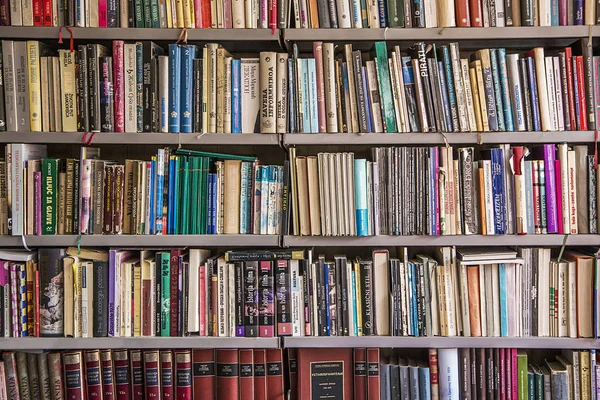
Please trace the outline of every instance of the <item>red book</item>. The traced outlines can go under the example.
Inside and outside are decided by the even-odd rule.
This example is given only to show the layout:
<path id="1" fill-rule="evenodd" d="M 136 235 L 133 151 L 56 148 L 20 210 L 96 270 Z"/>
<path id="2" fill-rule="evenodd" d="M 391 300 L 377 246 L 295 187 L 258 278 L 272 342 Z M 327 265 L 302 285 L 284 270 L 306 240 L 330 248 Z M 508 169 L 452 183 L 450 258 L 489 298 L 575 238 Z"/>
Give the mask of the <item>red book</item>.
<path id="1" fill-rule="evenodd" d="M 262 349 L 253 349 L 254 357 L 254 400 L 267 400 L 267 390 L 266 367 L 266 350 Z"/>
<path id="2" fill-rule="evenodd" d="M 132 400 L 144 400 L 144 378 L 143 371 L 142 354 L 141 350 L 130 350 L 131 369 L 130 367 L 131 372 L 132 394 Z"/>
<path id="3" fill-rule="evenodd" d="M 239 349 L 239 355 L 240 369 L 239 378 L 240 396 L 239 400 L 254 400 L 254 390 L 253 367 L 254 360 L 253 353 L 253 349 Z"/>
<path id="4" fill-rule="evenodd" d="M 298 349 L 298 382 L 299 386 L 298 395 L 299 399 L 331 398 L 348 400 L 353 398 L 352 391 L 353 372 L 352 369 L 352 349 L 325 348 L 311 349 L 303 349 Z M 333 375 L 336 379 L 331 379 Z"/>
<path id="5" fill-rule="evenodd" d="M 0 26 L 9 26 L 11 25 L 10 16 L 10 4 L 9 0 L 0 0 Z"/>
<path id="6" fill-rule="evenodd" d="M 202 5 L 200 0 L 196 0 L 195 2 L 194 0 L 194 27 L 197 28 L 201 28 L 203 27 L 202 22 Z"/>
<path id="7" fill-rule="evenodd" d="M 277 0 L 268 0 L 268 9 L 269 13 L 268 17 L 269 25 L 269 29 L 273 30 L 277 29 L 278 20 L 277 17 Z"/>
<path id="8" fill-rule="evenodd" d="M 317 103 L 318 117 L 319 133 L 326 133 L 326 117 L 325 92 L 323 65 L 322 42 L 313 42 L 313 55 L 315 59 L 316 72 L 317 86 Z"/>
<path id="9" fill-rule="evenodd" d="M 214 399 L 215 393 L 215 355 L 213 349 L 194 349 L 192 354 L 193 360 L 193 382 L 194 398 L 201 398 Z"/>
<path id="10" fill-rule="evenodd" d="M 239 387 L 238 376 L 239 364 L 238 351 L 234 349 L 217 349 L 216 354 L 216 400 L 224 400 L 237 399 L 239 395 Z"/>
<path id="11" fill-rule="evenodd" d="M 144 261 L 141 266 L 142 270 L 142 276 L 141 289 L 142 301 L 141 305 L 142 311 L 142 320 L 141 322 L 142 336 L 147 337 L 153 335 L 152 328 L 152 282 L 151 278 L 152 272 L 151 270 L 149 274 L 144 272 L 145 270 L 149 272 L 150 268 L 148 261 Z"/>
<path id="12" fill-rule="evenodd" d="M 124 109 L 124 41 L 120 40 L 115 40 L 113 43 L 113 79 L 114 83 L 113 87 L 114 99 L 114 126 L 115 132 L 125 132 Z"/>
<path id="13" fill-rule="evenodd" d="M 289 384 L 291 393 L 292 399 L 296 399 L 297 395 L 297 378 L 298 380 L 297 371 L 297 349 L 291 348 L 292 349 L 287 349 L 288 357 Z"/>
<path id="14" fill-rule="evenodd" d="M 358 348 L 353 350 L 354 362 L 354 388 L 355 400 L 366 400 L 367 387 L 366 366 L 366 348 Z"/>
<path id="15" fill-rule="evenodd" d="M 557 219 L 558 223 L 557 228 L 559 234 L 564 234 L 563 226 L 562 221 L 563 216 L 562 194 L 561 177 L 560 160 L 556 158 L 555 163 L 556 199 Z M 558 318 L 558 313 L 556 313 L 554 318 Z M 555 290 L 556 294 L 558 294 L 558 290 Z M 557 305 L 559 303 L 554 303 Z"/>
<path id="16" fill-rule="evenodd" d="M 283 400 L 285 396 L 285 390 L 283 368 L 283 349 L 267 349 L 266 351 L 267 371 L 267 394 L 269 400 Z"/>
<path id="17" fill-rule="evenodd" d="M 130 380 L 129 357 L 127 350 L 115 350 L 113 353 L 115 381 L 115 391 L 117 400 L 130 400 Z"/>
<path id="18" fill-rule="evenodd" d="M 457 27 L 471 27 L 471 20 L 469 10 L 469 0 L 455 0 L 456 24 Z"/>
<path id="19" fill-rule="evenodd" d="M 173 390 L 174 392 L 173 383 L 173 367 L 172 352 L 169 350 L 160 350 L 160 367 L 161 385 L 162 383 L 161 391 L 163 400 L 170 400 L 174 399 Z"/>
<path id="20" fill-rule="evenodd" d="M 66 400 L 85 400 L 85 395 L 83 387 L 83 378 L 82 355 L 82 351 L 74 351 L 72 352 L 67 352 L 63 353 L 63 360 L 65 379 L 65 384 Z"/>
<path id="21" fill-rule="evenodd" d="M 99 27 L 107 27 L 107 0 L 98 0 L 98 19 Z"/>
<path id="22" fill-rule="evenodd" d="M 42 0 L 33 0 L 32 6 L 33 6 L 34 27 L 35 26 L 43 26 L 44 22 L 43 17 L 43 7 Z"/>
<path id="23" fill-rule="evenodd" d="M 85 352 L 85 371 L 87 383 L 87 397 L 91 399 L 103 399 L 102 385 L 100 361 L 100 354 L 99 350 L 90 350 Z"/>
<path id="24" fill-rule="evenodd" d="M 210 0 L 198 0 L 201 2 L 202 14 L 202 23 L 201 27 L 204 28 L 211 28 L 211 9 Z"/>
<path id="25" fill-rule="evenodd" d="M 146 399 L 160 399 L 161 394 L 160 387 L 160 372 L 159 363 L 160 359 L 158 350 L 147 350 L 143 352 L 143 362 L 144 378 Z"/>
<path id="26" fill-rule="evenodd" d="M 437 349 L 429 349 L 428 355 L 429 357 L 430 379 L 432 396 L 433 398 L 433 393 L 438 394 L 439 390 L 439 381 L 438 366 Z"/>
<path id="27" fill-rule="evenodd" d="M 559 26 L 564 26 L 568 25 L 568 4 L 567 6 L 568 1 L 566 0 L 559 0 L 558 4 L 559 10 Z"/>
<path id="28" fill-rule="evenodd" d="M 578 95 L 580 107 L 580 112 L 577 117 L 579 120 L 579 130 L 588 130 L 587 107 L 587 101 L 586 90 L 585 77 L 583 56 L 574 56 L 576 73 L 576 77 L 578 91 Z"/>
<path id="29" fill-rule="evenodd" d="M 499 371 L 500 375 L 499 386 L 499 394 L 500 400 L 506 400 L 507 398 L 506 372 L 506 356 L 504 348 L 499 348 Z"/>
<path id="30" fill-rule="evenodd" d="M 52 0 L 42 0 L 43 14 L 43 26 L 53 26 L 53 11 Z"/>
<path id="31" fill-rule="evenodd" d="M 101 351 L 100 355 L 101 359 L 102 384 L 104 396 L 104 400 L 115 400 L 114 374 L 112 356 L 112 350 L 106 349 Z"/>
<path id="32" fill-rule="evenodd" d="M 572 51 L 570 47 L 564 48 L 565 54 L 566 63 L 567 83 L 567 87 L 568 91 L 567 96 L 568 102 L 568 106 L 571 128 L 571 130 L 576 130 L 576 119 L 574 95 L 573 67 L 572 60 Z"/>
<path id="33" fill-rule="evenodd" d="M 367 384 L 368 400 L 379 400 L 380 396 L 380 356 L 378 348 L 371 348 L 367 350 L 367 376 L 368 374 Z"/>
<path id="34" fill-rule="evenodd" d="M 179 299 L 179 270 L 180 266 L 179 262 L 181 253 L 181 249 L 172 249 L 170 253 L 170 291 L 170 336 L 174 337 L 178 336 L 179 330 L 178 318 L 179 314 L 179 307 L 178 303 Z"/>
<path id="35" fill-rule="evenodd" d="M 192 400 L 192 363 L 190 350 L 183 350 L 181 351 L 176 351 L 175 354 L 176 376 L 176 400 Z"/>
<path id="36" fill-rule="evenodd" d="M 510 355 L 511 373 L 510 377 L 511 381 L 512 394 L 511 396 L 512 400 L 516 400 L 519 399 L 518 388 L 518 379 L 517 356 L 517 351 L 516 347 L 511 349 L 507 349 L 506 352 L 511 354 Z"/>
<path id="37" fill-rule="evenodd" d="M 469 0 L 470 22 L 470 27 L 483 27 L 482 6 L 480 0 Z"/>

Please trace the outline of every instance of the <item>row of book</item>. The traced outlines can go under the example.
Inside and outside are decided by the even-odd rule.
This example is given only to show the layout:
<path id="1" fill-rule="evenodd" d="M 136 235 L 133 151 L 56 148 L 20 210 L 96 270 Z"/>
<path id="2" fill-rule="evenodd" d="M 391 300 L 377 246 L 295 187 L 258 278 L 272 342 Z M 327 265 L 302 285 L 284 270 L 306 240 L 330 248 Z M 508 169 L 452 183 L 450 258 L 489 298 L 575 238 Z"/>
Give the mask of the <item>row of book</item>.
<path id="1" fill-rule="evenodd" d="M 531 148 L 506 145 L 478 150 L 472 147 L 460 148 L 455 151 L 452 147 L 397 147 L 373 148 L 371 160 L 355 157 L 354 153 L 319 153 L 315 156 L 298 155 L 295 148 L 290 148 L 292 234 L 297 235 L 351 236 L 384 235 L 459 235 L 482 234 L 487 235 L 510 234 L 570 234 L 598 232 L 597 201 L 598 189 L 594 154 L 589 154 L 587 145 L 547 144 Z"/>
<path id="2" fill-rule="evenodd" d="M 36 252 L 5 251 L 1 253 L 0 288 L 3 312 L 0 316 L 0 335 L 7 337 L 47 336 L 88 337 L 214 336 L 222 337 L 325 336 L 385 336 L 598 337 L 598 295 L 594 290 L 600 265 L 597 253 L 567 251 L 560 258 L 552 258 L 550 249 L 532 248 L 480 251 L 443 247 L 435 249 L 435 254 L 409 254 L 405 247 L 390 256 L 389 250 L 374 250 L 370 257 L 352 259 L 344 255 L 314 255 L 312 250 L 241 250 L 212 255 L 210 251 L 197 249 L 117 250 L 40 249 Z"/>
<path id="3" fill-rule="evenodd" d="M 1 215 L 0 232 L 14 235 L 99 234 L 281 234 L 283 225 L 288 223 L 283 206 L 284 179 L 288 174 L 283 166 L 260 165 L 256 157 L 235 155 L 179 149 L 175 152 L 168 148 L 159 149 L 150 161 L 128 160 L 121 164 L 108 160 L 100 160 L 100 148 L 82 147 L 80 159 L 69 158 L 65 159 L 48 158 L 46 145 L 10 144 L 6 148 L 6 161 L 0 161 L 0 198 L 5 206 Z"/>
<path id="4" fill-rule="evenodd" d="M 167 50 L 150 41 L 131 43 L 114 41 L 111 49 L 99 44 L 78 45 L 76 51 L 58 50 L 58 55 L 42 42 L 2 41 L 3 102 L 0 106 L 0 127 L 10 131 L 107 132 L 302 133 L 549 131 L 594 130 L 600 113 L 599 56 L 594 56 L 585 38 L 574 46 L 551 52 L 539 47 L 528 52 L 507 54 L 506 49 L 481 49 L 462 59 L 458 43 L 439 45 L 418 42 L 404 51 L 395 45 L 389 55 L 386 42 L 376 42 L 369 57 L 347 44 L 337 53 L 333 43 L 314 42 L 312 57 L 301 56 L 296 49 L 291 53 L 261 52 L 258 57 L 236 59 L 219 44 L 207 44 L 202 48 L 192 45 L 170 44 Z"/>
<path id="5" fill-rule="evenodd" d="M 388 351 L 375 348 L 335 349 L 287 349 L 285 356 L 282 349 L 251 349 L 113 350 L 109 349 L 97 350 L 32 353 L 5 351 L 0 362 L 0 396 L 16 400 L 33 399 L 47 400 L 62 399 L 109 398 L 139 400 L 143 399 L 270 400 L 321 398 L 348 400 L 375 400 L 402 399 L 425 400 L 439 398 L 447 400 L 499 398 L 563 400 L 569 398 L 596 399 L 600 391 L 600 371 L 595 350 L 565 350 L 538 363 L 536 355 L 521 349 L 509 348 L 462 348 L 430 349 L 421 357 L 418 353 L 407 356 L 403 350 Z"/>
<path id="6" fill-rule="evenodd" d="M 421 0 L 414 2 L 399 0 L 295 0 L 291 1 L 241 0 L 165 0 L 111 0 L 64 1 L 52 0 L 3 0 L 0 10 L 0 25 L 27 26 L 127 27 L 146 28 L 375 28 L 400 28 L 471 27 L 540 26 L 592 25 L 598 24 L 596 5 L 592 1 L 524 0 L 520 2 L 487 0 Z"/>
<path id="7" fill-rule="evenodd" d="M 3 352 L 0 364 L 0 398 L 18 400 L 101 399 L 133 400 L 152 399 L 162 400 L 179 399 L 194 399 L 221 400 L 242 399 L 284 400 L 286 392 L 283 353 L 282 349 L 197 349 L 167 350 L 103 349 L 97 350 L 32 353 L 16 352 Z"/>

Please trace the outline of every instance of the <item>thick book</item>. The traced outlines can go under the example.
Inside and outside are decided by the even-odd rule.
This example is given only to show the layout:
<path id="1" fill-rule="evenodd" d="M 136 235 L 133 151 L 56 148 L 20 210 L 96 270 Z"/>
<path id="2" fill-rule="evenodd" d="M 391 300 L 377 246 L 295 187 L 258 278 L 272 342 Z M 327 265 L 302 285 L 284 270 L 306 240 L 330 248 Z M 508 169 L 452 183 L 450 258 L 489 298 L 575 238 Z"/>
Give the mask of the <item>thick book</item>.
<path id="1" fill-rule="evenodd" d="M 239 378 L 240 400 L 254 400 L 254 349 L 239 349 Z"/>
<path id="2" fill-rule="evenodd" d="M 349 399 L 353 398 L 353 378 L 354 374 L 353 369 L 352 349 L 298 349 L 298 398 L 304 399 L 309 398 L 326 398 Z"/>
<path id="3" fill-rule="evenodd" d="M 216 386 L 215 369 L 215 349 L 194 349 L 192 352 L 193 386 L 193 392 L 194 398 L 198 398 L 204 396 L 208 398 L 214 398 Z"/>
<path id="4" fill-rule="evenodd" d="M 159 398 L 161 395 L 160 356 L 158 350 L 143 350 L 143 355 L 144 388 L 145 390 L 146 398 Z"/>
<path id="5" fill-rule="evenodd" d="M 285 383 L 284 374 L 283 353 L 283 349 L 266 349 L 266 363 L 267 385 L 267 391 L 268 399 L 277 400 L 285 400 Z"/>
<path id="6" fill-rule="evenodd" d="M 239 357 L 237 349 L 217 349 L 215 358 L 216 366 L 216 400 L 224 400 L 238 398 L 239 394 Z"/>
<path id="7" fill-rule="evenodd" d="M 115 385 L 116 400 L 127 400 L 131 399 L 130 376 L 130 371 L 129 354 L 127 350 L 113 350 L 114 367 Z"/>
<path id="8" fill-rule="evenodd" d="M 190 350 L 174 351 L 176 380 L 175 381 L 176 385 L 175 395 L 174 399 L 180 399 L 184 400 L 188 399 L 192 399 L 192 382 L 193 378 L 192 373 L 192 356 Z"/>
<path id="9" fill-rule="evenodd" d="M 62 259 L 65 254 L 64 249 L 56 248 L 44 248 L 39 250 L 38 254 L 40 277 L 40 292 L 46 294 L 48 300 L 40 305 L 41 310 L 40 317 L 40 332 L 41 336 L 63 336 L 64 330 L 63 310 L 64 304 L 63 271 L 63 266 Z"/>
<path id="10" fill-rule="evenodd" d="M 87 393 L 87 398 L 96 398 L 103 399 L 101 366 L 100 357 L 100 350 L 90 350 L 85 352 L 85 370 Z"/>

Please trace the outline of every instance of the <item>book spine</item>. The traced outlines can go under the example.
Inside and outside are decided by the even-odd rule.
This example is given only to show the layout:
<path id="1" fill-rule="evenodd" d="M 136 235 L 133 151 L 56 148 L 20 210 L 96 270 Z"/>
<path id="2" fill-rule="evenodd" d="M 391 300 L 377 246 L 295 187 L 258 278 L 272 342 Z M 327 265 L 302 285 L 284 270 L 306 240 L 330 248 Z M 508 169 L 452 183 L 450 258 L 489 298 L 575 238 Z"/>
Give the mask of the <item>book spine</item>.
<path id="1" fill-rule="evenodd" d="M 125 111 L 124 104 L 125 106 L 124 67 L 124 41 L 113 41 L 113 77 L 114 83 L 113 87 L 114 103 L 114 132 L 125 132 Z"/>
<path id="2" fill-rule="evenodd" d="M 130 399 L 130 374 L 129 359 L 127 350 L 115 350 L 113 354 L 114 362 L 115 386 L 116 400 L 126 400 Z"/>
<path id="3" fill-rule="evenodd" d="M 554 145 L 544 145 L 544 157 L 545 179 L 545 192 L 547 215 L 547 227 L 548 233 L 558 233 L 558 221 L 556 185 L 555 156 L 555 150 Z"/>
<path id="4" fill-rule="evenodd" d="M 100 57 L 100 130 L 103 132 L 110 132 L 114 131 L 114 99 L 113 94 L 112 57 Z"/>
<path id="5" fill-rule="evenodd" d="M 160 398 L 161 394 L 160 385 L 161 381 L 160 376 L 160 366 L 159 351 L 155 350 L 144 351 L 144 360 L 143 364 L 144 378 L 144 386 L 146 398 Z"/>
<path id="6" fill-rule="evenodd" d="M 167 400 L 174 399 L 174 386 L 175 386 L 173 378 L 174 373 L 173 366 L 173 355 L 170 350 L 164 350 L 160 352 L 160 383 L 161 385 L 160 390 L 162 394 L 162 399 Z"/>
<path id="7" fill-rule="evenodd" d="M 268 261 L 259 261 L 259 313 L 260 337 L 273 337 L 275 330 L 273 310 L 274 288 L 274 274 L 272 262 Z"/>
<path id="8" fill-rule="evenodd" d="M 194 85 L 193 66 L 193 61 L 196 56 L 196 46 L 192 45 L 181 46 L 181 79 L 182 85 L 180 89 L 181 95 L 181 100 L 179 104 L 179 115 L 180 122 L 179 131 L 185 133 L 191 133 L 193 130 L 192 122 L 193 104 L 193 89 Z M 177 95 L 177 93 L 170 92 L 173 95 Z"/>
<path id="9" fill-rule="evenodd" d="M 260 133 L 276 133 L 275 94 L 276 86 L 276 61 L 277 53 L 271 52 L 260 52 L 260 99 L 261 103 L 260 122 Z"/>
<path id="10" fill-rule="evenodd" d="M 192 399 L 192 369 L 191 350 L 184 350 L 182 351 L 175 351 L 176 384 L 176 399 Z"/>
<path id="11" fill-rule="evenodd" d="M 170 265 L 170 254 L 166 252 L 162 252 L 160 260 L 160 278 L 161 282 L 160 293 L 161 302 L 160 305 L 160 336 L 167 337 L 170 335 L 170 316 L 171 312 L 170 299 L 170 286 L 171 282 Z M 158 297 L 157 302 L 158 304 Z"/>
<path id="12" fill-rule="evenodd" d="M 101 358 L 102 383 L 103 393 L 103 399 L 108 400 L 114 400 L 115 398 L 114 375 L 112 355 L 112 350 L 108 349 L 109 350 L 101 350 L 100 358 Z"/>
<path id="13" fill-rule="evenodd" d="M 142 359 L 142 350 L 131 350 L 129 355 L 131 361 L 130 365 L 131 373 L 131 400 L 140 400 L 144 399 L 144 365 Z"/>
<path id="14" fill-rule="evenodd" d="M 276 281 L 277 307 L 277 330 L 278 336 L 287 336 L 292 334 L 290 291 L 290 283 L 289 266 L 287 260 L 277 260 Z"/>

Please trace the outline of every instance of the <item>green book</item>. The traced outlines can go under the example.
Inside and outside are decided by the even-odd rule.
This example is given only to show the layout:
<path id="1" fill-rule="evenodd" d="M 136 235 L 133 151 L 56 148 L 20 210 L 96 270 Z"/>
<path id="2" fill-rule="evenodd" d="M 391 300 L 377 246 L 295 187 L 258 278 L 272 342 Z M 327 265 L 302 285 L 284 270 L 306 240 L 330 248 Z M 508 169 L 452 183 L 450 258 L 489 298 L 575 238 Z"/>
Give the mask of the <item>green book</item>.
<path id="1" fill-rule="evenodd" d="M 144 8 L 143 1 L 141 0 L 135 0 L 134 4 L 135 20 L 135 27 L 138 28 L 143 28 L 144 26 Z"/>
<path id="2" fill-rule="evenodd" d="M 159 11 L 159 9 L 158 0 L 145 0 L 150 2 L 150 14 L 151 20 L 150 24 L 151 24 L 150 28 L 160 28 Z"/>
<path id="3" fill-rule="evenodd" d="M 189 161 L 188 157 L 182 157 L 181 164 L 181 196 L 182 202 L 180 206 L 180 214 L 181 216 L 179 228 L 179 234 L 189 234 L 188 223 L 187 225 L 188 218 L 189 212 L 188 214 L 189 190 Z"/>
<path id="4" fill-rule="evenodd" d="M 181 157 L 177 156 L 173 156 L 174 164 L 174 171 L 175 171 L 173 175 L 174 179 L 174 184 L 173 186 L 174 190 L 173 213 L 172 211 L 173 225 L 173 234 L 179 234 L 178 230 L 179 226 L 178 227 L 180 209 L 180 205 L 181 197 L 179 196 L 180 190 L 180 163 Z"/>
<path id="5" fill-rule="evenodd" d="M 374 56 L 377 73 L 379 81 L 381 101 L 382 102 L 383 116 L 386 126 L 386 132 L 391 133 L 397 132 L 395 112 L 394 104 L 391 86 L 390 75 L 387 52 L 386 41 L 375 42 L 374 51 Z"/>
<path id="6" fill-rule="evenodd" d="M 142 0 L 143 5 L 144 19 L 144 27 L 146 28 L 150 28 L 152 27 L 151 6 L 151 1 L 153 0 Z"/>
<path id="7" fill-rule="evenodd" d="M 528 388 L 528 400 L 536 400 L 536 392 L 535 375 L 531 367 L 529 367 L 529 371 L 527 372 Z"/>
<path id="8" fill-rule="evenodd" d="M 404 0 L 387 0 L 388 10 L 388 20 L 390 28 L 404 28 L 405 24 L 404 15 Z"/>
<path id="9" fill-rule="evenodd" d="M 42 230 L 44 235 L 52 235 L 56 234 L 57 226 L 58 198 L 58 167 L 59 159 L 54 159 L 44 158 L 42 161 L 42 183 L 43 187 L 42 202 L 43 216 Z"/>
<path id="10" fill-rule="evenodd" d="M 200 157 L 190 157 L 190 193 L 194 194 L 188 201 L 187 207 L 189 208 L 189 215 L 187 223 L 189 226 L 188 228 L 189 234 L 198 234 L 197 225 L 197 220 L 198 208 L 196 204 L 198 196 L 198 173 L 200 161 Z"/>
<path id="11" fill-rule="evenodd" d="M 528 359 L 526 351 L 523 349 L 517 349 L 517 362 L 518 396 L 518 400 L 527 400 L 529 392 L 528 387 Z"/>
<path id="12" fill-rule="evenodd" d="M 170 252 L 160 252 L 161 270 L 161 307 L 160 330 L 161 336 L 166 337 L 170 336 Z"/>
<path id="13" fill-rule="evenodd" d="M 208 198 L 208 176 L 210 163 L 210 159 L 206 157 L 203 157 L 201 172 L 201 177 L 199 193 L 198 200 L 199 198 L 200 220 L 200 234 L 206 234 L 208 230 L 207 228 Z"/>
<path id="14" fill-rule="evenodd" d="M 257 157 L 251 156 L 246 156 L 218 153 L 201 151 L 179 148 L 176 150 L 176 154 L 181 155 L 207 157 L 222 160 L 233 160 L 250 161 L 252 162 L 257 160 Z"/>

